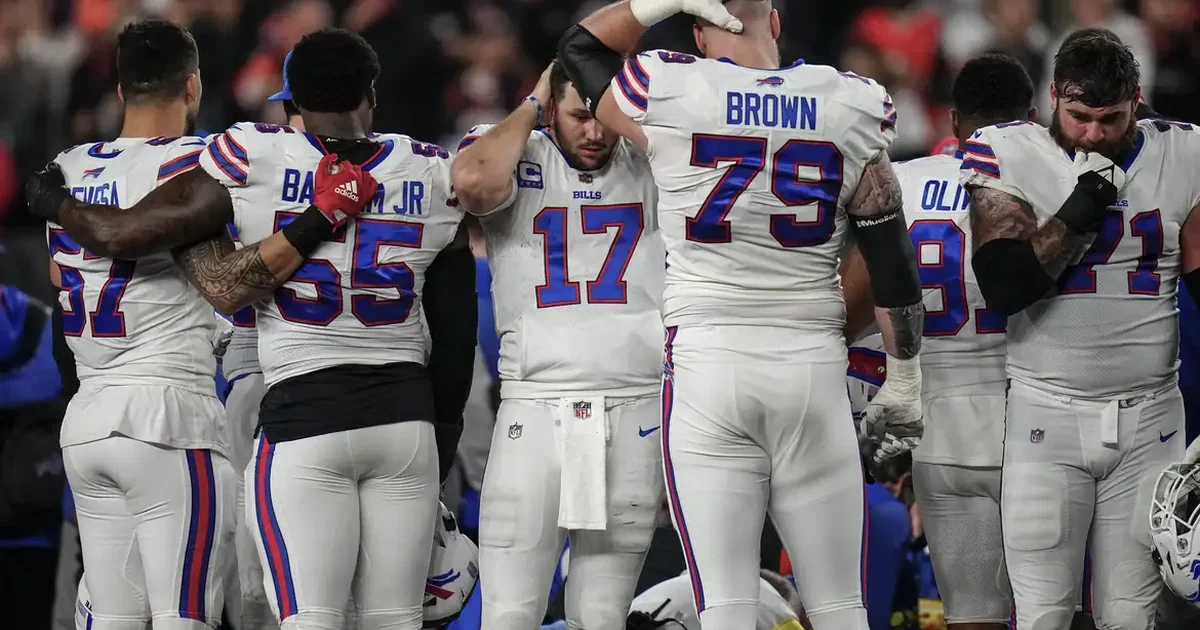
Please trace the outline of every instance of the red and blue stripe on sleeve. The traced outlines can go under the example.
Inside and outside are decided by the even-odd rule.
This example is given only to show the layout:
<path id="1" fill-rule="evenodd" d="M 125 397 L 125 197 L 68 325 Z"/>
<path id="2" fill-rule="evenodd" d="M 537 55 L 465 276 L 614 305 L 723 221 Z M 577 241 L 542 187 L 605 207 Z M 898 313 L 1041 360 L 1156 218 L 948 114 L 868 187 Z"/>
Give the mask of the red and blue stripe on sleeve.
<path id="1" fill-rule="evenodd" d="M 177 175 L 195 168 L 199 164 L 200 158 L 201 150 L 196 150 L 180 156 L 166 162 L 161 165 L 158 171 L 157 181 L 160 183 Z"/>
<path id="2" fill-rule="evenodd" d="M 997 157 L 990 145 L 977 139 L 966 141 L 963 148 L 964 158 L 961 165 L 961 169 L 968 169 L 1000 180 L 1001 172 Z"/>
<path id="3" fill-rule="evenodd" d="M 244 148 L 227 133 L 220 133 L 208 145 L 209 156 L 215 164 L 227 178 L 242 186 L 247 184 L 249 167 L 247 154 Z"/>
<path id="4" fill-rule="evenodd" d="M 616 76 L 616 82 L 623 97 L 635 107 L 643 112 L 647 110 L 650 85 L 650 77 L 641 63 L 638 56 L 634 56 L 627 60 L 622 69 Z"/>

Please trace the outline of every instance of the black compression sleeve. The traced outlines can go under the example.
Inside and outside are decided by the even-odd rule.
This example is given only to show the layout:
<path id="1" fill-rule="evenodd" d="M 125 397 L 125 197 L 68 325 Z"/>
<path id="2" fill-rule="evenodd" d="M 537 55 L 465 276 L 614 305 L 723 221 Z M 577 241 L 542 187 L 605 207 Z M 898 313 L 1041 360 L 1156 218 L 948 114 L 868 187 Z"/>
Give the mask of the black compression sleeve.
<path id="1" fill-rule="evenodd" d="M 972 265 L 979 286 L 988 308 L 1001 311 L 1008 316 L 1014 315 L 1044 297 L 1054 287 L 1054 279 L 1048 275 L 1037 258 L 1030 241 L 1023 239 L 1000 238 L 986 242 L 973 254 Z"/>
<path id="2" fill-rule="evenodd" d="M 851 217 L 851 229 L 866 263 L 876 305 L 885 308 L 893 308 L 913 305 L 922 300 L 921 282 L 918 274 L 913 246 L 906 227 L 902 210 L 898 209 L 884 215 L 873 217 Z"/>
<path id="3" fill-rule="evenodd" d="M 623 62 L 621 55 L 607 46 L 586 29 L 577 24 L 567 31 L 558 42 L 558 63 L 562 64 L 567 75 L 583 99 L 586 106 L 594 115 L 604 93 L 609 87 L 612 80 L 621 69 Z"/>
<path id="4" fill-rule="evenodd" d="M 432 341 L 428 370 L 432 385 L 436 412 L 435 427 L 440 463 L 441 478 L 443 481 L 453 462 L 462 428 L 462 413 L 471 389 L 474 368 L 478 321 L 478 301 L 476 291 L 475 261 L 469 247 L 452 247 L 441 252 L 427 270 L 424 294 L 424 309 Z"/>
<path id="5" fill-rule="evenodd" d="M 1200 307 L 1200 268 L 1182 275 L 1182 278 L 1185 284 L 1187 290 L 1194 304 Z"/>
<path id="6" fill-rule="evenodd" d="M 334 229 L 328 218 L 315 206 L 310 205 L 307 209 L 281 230 L 284 236 L 303 258 L 308 258 L 322 242 L 334 235 Z"/>

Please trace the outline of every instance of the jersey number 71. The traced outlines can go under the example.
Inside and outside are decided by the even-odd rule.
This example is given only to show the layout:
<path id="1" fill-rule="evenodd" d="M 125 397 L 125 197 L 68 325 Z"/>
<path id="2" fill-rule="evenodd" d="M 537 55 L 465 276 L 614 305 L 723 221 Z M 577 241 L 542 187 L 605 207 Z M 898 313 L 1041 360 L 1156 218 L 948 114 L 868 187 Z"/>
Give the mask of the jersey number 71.
<path id="1" fill-rule="evenodd" d="M 692 139 L 691 166 L 718 168 L 720 164 L 732 162 L 706 199 L 697 214 L 686 222 L 686 240 L 703 243 L 727 243 L 732 241 L 732 228 L 727 214 L 765 166 L 771 179 L 770 192 L 785 206 L 817 205 L 817 217 L 810 221 L 799 221 L 794 214 L 773 214 L 770 218 L 770 231 L 778 243 L 785 248 L 811 247 L 829 242 L 836 228 L 836 212 L 843 179 L 843 157 L 837 146 L 827 141 L 789 140 L 767 160 L 767 138 L 756 137 L 695 134 Z M 802 167 L 816 168 L 816 177 L 804 177 L 799 173 Z"/>

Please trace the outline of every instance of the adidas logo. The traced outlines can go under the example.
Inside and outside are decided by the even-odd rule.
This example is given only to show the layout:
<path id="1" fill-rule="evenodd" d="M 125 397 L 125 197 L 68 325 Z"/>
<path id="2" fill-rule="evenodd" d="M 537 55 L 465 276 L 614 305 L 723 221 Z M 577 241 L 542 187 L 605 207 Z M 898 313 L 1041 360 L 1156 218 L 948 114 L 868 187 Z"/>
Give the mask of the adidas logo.
<path id="1" fill-rule="evenodd" d="M 358 189 L 356 180 L 351 180 L 339 186 L 334 190 L 337 194 L 341 195 L 354 202 L 358 202 L 359 200 Z"/>

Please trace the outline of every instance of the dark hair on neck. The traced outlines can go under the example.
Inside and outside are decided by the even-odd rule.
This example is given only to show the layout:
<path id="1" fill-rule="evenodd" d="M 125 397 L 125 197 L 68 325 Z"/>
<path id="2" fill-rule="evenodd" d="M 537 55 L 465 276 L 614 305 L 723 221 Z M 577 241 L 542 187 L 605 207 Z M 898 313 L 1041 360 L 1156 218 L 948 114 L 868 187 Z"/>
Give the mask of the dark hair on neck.
<path id="1" fill-rule="evenodd" d="M 550 82 L 552 97 L 557 101 L 561 101 L 565 93 L 566 85 L 571 82 L 561 63 L 556 59 L 552 65 L 550 78 Z"/>
<path id="2" fill-rule="evenodd" d="M 183 96 L 188 77 L 198 72 L 198 49 L 190 33 L 180 25 L 160 19 L 150 19 L 131 23 L 120 32 L 117 41 L 117 75 L 123 98 L 128 102 L 136 103 L 145 100 L 172 100 Z"/>
<path id="3" fill-rule="evenodd" d="M 373 48 L 358 34 L 342 29 L 326 29 L 305 35 L 293 49 L 292 57 L 287 69 L 287 80 L 295 105 L 302 110 L 325 113 L 342 113 L 354 111 L 367 99 L 371 98 L 373 85 L 380 72 L 380 62 Z"/>
<path id="4" fill-rule="evenodd" d="M 1057 89 L 1058 97 L 1078 101 L 1090 107 L 1106 107 L 1135 99 L 1140 83 L 1140 66 L 1129 49 L 1113 33 L 1099 29 L 1089 29 L 1084 33 L 1074 33 L 1066 39 L 1054 58 L 1053 80 Z"/>
<path id="5" fill-rule="evenodd" d="M 1014 58 L 1001 54 L 986 54 L 969 60 L 963 67 L 953 82 L 952 91 L 954 107 L 961 120 L 977 128 L 993 124 L 1026 119 L 1032 106 L 1034 91 L 1032 80 L 1023 66 Z"/>

